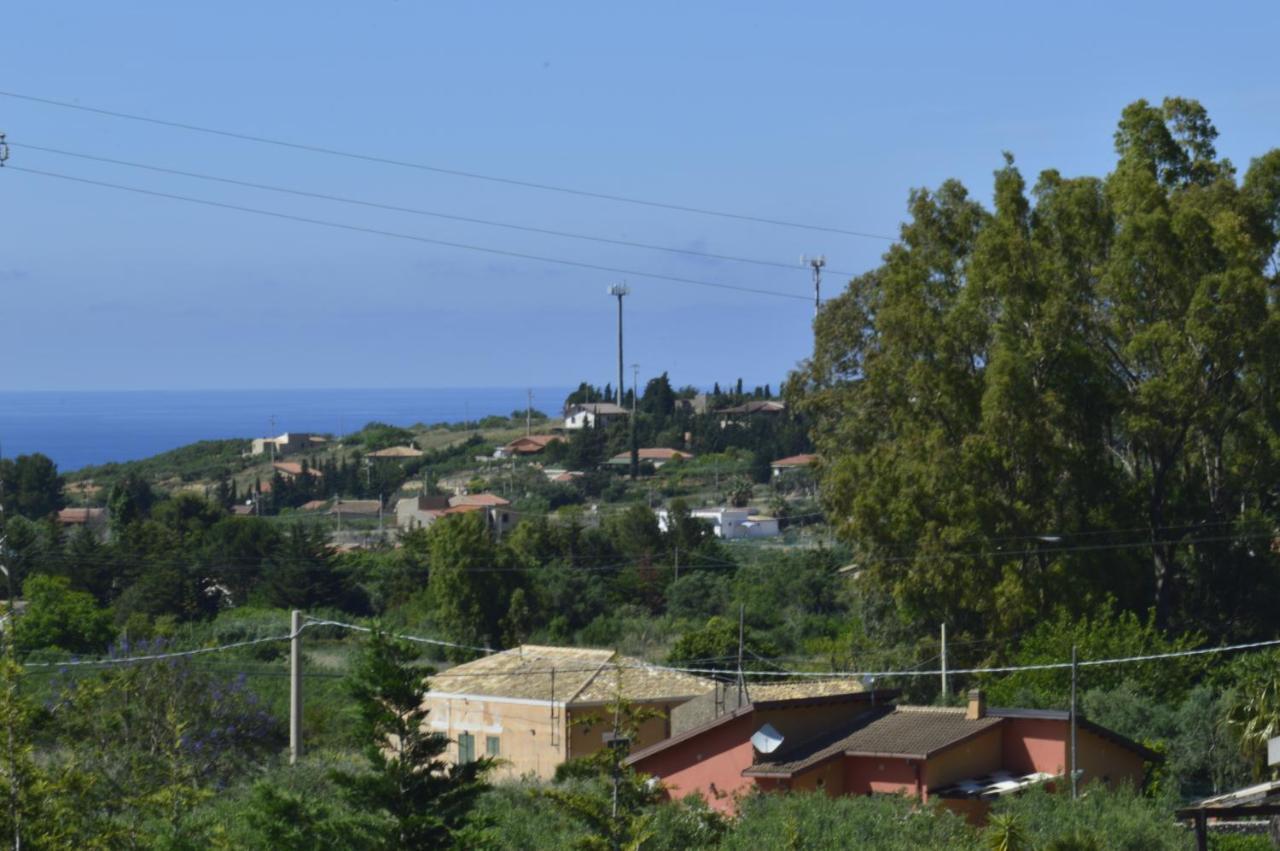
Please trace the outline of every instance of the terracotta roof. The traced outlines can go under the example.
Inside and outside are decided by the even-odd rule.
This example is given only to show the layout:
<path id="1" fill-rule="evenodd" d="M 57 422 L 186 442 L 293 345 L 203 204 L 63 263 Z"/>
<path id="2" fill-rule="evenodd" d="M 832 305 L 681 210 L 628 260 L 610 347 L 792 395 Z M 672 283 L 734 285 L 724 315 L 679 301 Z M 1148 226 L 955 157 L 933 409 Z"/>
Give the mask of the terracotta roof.
<path id="1" fill-rule="evenodd" d="M 378 516 L 382 504 L 377 500 L 340 500 L 331 507 L 329 513 L 332 514 Z"/>
<path id="2" fill-rule="evenodd" d="M 562 471 L 551 476 L 549 481 L 560 483 L 570 483 L 585 475 L 579 471 Z"/>
<path id="3" fill-rule="evenodd" d="M 640 461 L 669 461 L 677 458 L 686 459 L 694 457 L 691 453 L 669 448 L 639 448 L 637 451 Z M 613 463 L 630 462 L 631 455 L 629 451 L 615 455 L 609 462 Z"/>
<path id="4" fill-rule="evenodd" d="M 86 508 L 82 507 L 78 508 L 73 507 L 59 510 L 57 517 L 58 522 L 65 525 L 78 525 L 105 519 L 106 509 L 90 507 Z"/>
<path id="5" fill-rule="evenodd" d="M 565 440 L 560 435 L 550 434 L 539 434 L 522 436 L 506 444 L 504 448 L 514 452 L 531 454 L 543 451 L 551 443 Z"/>
<path id="6" fill-rule="evenodd" d="M 743 773 L 748 776 L 790 776 L 834 757 L 845 755 L 879 756 L 924 759 L 1002 724 L 1003 718 L 988 716 L 974 720 L 967 719 L 963 708 L 901 707 L 882 707 L 865 714 L 849 724 L 760 760 Z"/>
<path id="7" fill-rule="evenodd" d="M 478 493 L 480 494 L 458 495 L 450 498 L 449 502 L 451 506 L 456 507 L 461 505 L 482 506 L 505 506 L 510 504 L 508 500 L 491 493 Z"/>
<path id="8" fill-rule="evenodd" d="M 304 470 L 303 466 L 298 462 L 273 462 L 273 469 L 287 475 L 296 476 L 302 475 Z M 308 467 L 306 470 L 307 474 L 314 477 L 321 477 L 323 474 L 317 469 Z"/>
<path id="9" fill-rule="evenodd" d="M 530 645 L 518 647 L 460 665 L 435 675 L 430 680 L 431 692 L 521 699 L 552 700 L 571 706 L 608 703 L 618 695 L 618 679 L 620 674 L 622 698 L 633 701 L 683 700 L 711 691 L 715 684 L 699 677 L 650 666 L 640 660 L 619 655 L 613 650 Z"/>
<path id="10" fill-rule="evenodd" d="M 858 680 L 844 679 L 789 681 L 785 682 L 746 682 L 746 692 L 751 703 L 761 703 L 785 700 L 791 700 L 849 694 L 860 694 L 866 691 L 864 687 Z"/>
<path id="11" fill-rule="evenodd" d="M 799 454 L 776 460 L 772 462 L 771 466 L 775 468 L 803 467 L 813 465 L 817 460 L 818 456 L 815 454 Z"/>
<path id="12" fill-rule="evenodd" d="M 299 506 L 298 511 L 311 512 L 318 511 L 325 508 L 328 504 L 326 500 L 311 500 Z"/>
<path id="13" fill-rule="evenodd" d="M 780 413 L 786 410 L 785 403 L 771 400 L 752 400 L 739 405 L 718 409 L 715 413 L 733 415 L 742 414 L 765 413 Z"/>
<path id="14" fill-rule="evenodd" d="M 423 456 L 422 451 L 409 446 L 396 446 L 374 451 L 368 453 L 366 457 L 377 458 L 414 458 Z"/>
<path id="15" fill-rule="evenodd" d="M 478 504 L 462 504 L 460 505 L 452 506 L 446 509 L 437 512 L 441 515 L 448 515 L 469 513 L 479 511 L 483 511 L 489 506 Z M 429 509 L 427 513 L 431 513 Z"/>

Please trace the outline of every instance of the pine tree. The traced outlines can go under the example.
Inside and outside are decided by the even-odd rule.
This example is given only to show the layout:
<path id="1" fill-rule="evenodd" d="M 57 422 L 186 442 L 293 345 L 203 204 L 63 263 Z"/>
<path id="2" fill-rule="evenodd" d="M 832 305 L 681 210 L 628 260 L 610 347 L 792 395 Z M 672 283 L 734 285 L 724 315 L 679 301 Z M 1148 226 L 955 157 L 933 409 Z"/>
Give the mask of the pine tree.
<path id="1" fill-rule="evenodd" d="M 432 671 L 411 665 L 418 655 L 411 646 L 375 630 L 352 675 L 351 693 L 357 703 L 370 771 L 336 776 L 353 806 L 361 810 L 387 814 L 390 822 L 386 837 L 390 847 L 401 849 L 441 849 L 461 847 L 460 834 L 478 797 L 489 788 L 484 778 L 494 764 L 487 757 L 463 764 L 450 764 L 444 760 L 449 738 L 428 728 L 424 699 L 429 689 L 427 677 Z"/>

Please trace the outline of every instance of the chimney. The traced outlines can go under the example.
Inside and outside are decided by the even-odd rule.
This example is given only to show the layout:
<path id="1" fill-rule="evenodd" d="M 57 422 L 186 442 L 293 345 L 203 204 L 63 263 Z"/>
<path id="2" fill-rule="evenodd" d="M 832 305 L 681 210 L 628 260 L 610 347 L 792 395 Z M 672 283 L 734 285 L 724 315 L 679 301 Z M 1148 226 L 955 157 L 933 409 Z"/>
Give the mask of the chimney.
<path id="1" fill-rule="evenodd" d="M 968 692 L 968 702 L 965 716 L 966 720 L 978 720 L 984 718 L 986 714 L 986 709 L 985 696 L 981 689 L 973 689 Z"/>

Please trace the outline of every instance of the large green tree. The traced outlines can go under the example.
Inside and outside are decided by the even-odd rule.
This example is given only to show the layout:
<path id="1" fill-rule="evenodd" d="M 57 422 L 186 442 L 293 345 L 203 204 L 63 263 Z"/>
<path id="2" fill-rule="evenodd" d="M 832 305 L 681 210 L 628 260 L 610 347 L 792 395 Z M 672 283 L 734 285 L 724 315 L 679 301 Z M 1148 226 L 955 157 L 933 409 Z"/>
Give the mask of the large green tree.
<path id="1" fill-rule="evenodd" d="M 892 589 L 903 611 L 918 622 L 941 620 L 980 633 L 1026 628 L 1062 602 L 1082 612 L 1110 594 L 1133 611 L 1153 607 L 1158 625 L 1257 633 L 1280 596 L 1278 564 L 1265 541 L 1275 527 L 1280 414 L 1275 395 L 1280 339 L 1276 299 L 1280 278 L 1280 149 L 1255 160 L 1242 180 L 1214 148 L 1216 132 L 1199 103 L 1173 98 L 1158 107 L 1139 100 L 1124 110 L 1116 135 L 1117 165 L 1109 176 L 1068 178 L 1045 170 L 1030 192 L 1010 156 L 996 174 L 993 210 L 982 208 L 957 181 L 911 195 L 909 220 L 879 268 L 858 278 L 817 317 L 814 352 L 789 382 L 793 399 L 814 421 L 824 501 L 838 530 L 874 580 Z"/>

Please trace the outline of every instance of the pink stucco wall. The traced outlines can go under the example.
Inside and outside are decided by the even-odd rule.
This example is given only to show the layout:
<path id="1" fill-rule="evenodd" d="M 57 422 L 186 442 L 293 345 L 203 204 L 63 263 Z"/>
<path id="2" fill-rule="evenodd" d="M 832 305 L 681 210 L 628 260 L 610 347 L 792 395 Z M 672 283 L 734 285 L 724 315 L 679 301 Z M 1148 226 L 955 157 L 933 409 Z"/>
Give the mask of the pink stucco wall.
<path id="1" fill-rule="evenodd" d="M 753 785 L 752 778 L 742 776 L 742 772 L 752 764 L 753 751 L 749 738 L 755 730 L 755 719 L 748 715 L 725 723 L 696 737 L 660 751 L 635 763 L 634 768 L 640 772 L 660 777 L 674 799 L 696 791 L 702 793 L 712 808 L 726 813 L 734 811 L 734 796 L 748 791 Z"/>
<path id="2" fill-rule="evenodd" d="M 913 760 L 875 757 L 844 757 L 844 793 L 851 795 L 884 794 L 905 794 L 918 798 L 922 789 L 921 783 L 922 777 L 917 771 L 918 767 Z"/>
<path id="3" fill-rule="evenodd" d="M 1006 720 L 1003 726 L 1003 746 L 1004 768 L 1014 773 L 1025 774 L 1040 772 L 1059 774 L 1065 772 L 1067 763 L 1067 722 L 1056 720 L 1015 718 Z"/>

